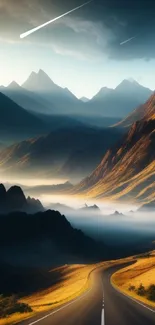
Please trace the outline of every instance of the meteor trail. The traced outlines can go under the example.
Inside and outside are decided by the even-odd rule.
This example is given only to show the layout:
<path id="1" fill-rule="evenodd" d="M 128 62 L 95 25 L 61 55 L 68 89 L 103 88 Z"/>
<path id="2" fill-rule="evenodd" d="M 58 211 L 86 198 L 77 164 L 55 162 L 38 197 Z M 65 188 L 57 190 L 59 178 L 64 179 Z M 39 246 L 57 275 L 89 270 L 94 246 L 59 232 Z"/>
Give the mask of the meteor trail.
<path id="1" fill-rule="evenodd" d="M 28 31 L 20 35 L 20 38 L 24 38 L 35 32 L 44 27 L 52 23 L 52 22 L 56 22 L 54 21 L 58 20 L 67 15 L 85 6 L 92 2 L 94 0 L 90 0 L 92 1 L 89 1 L 69 11 L 49 21 L 43 24 Z"/>
<path id="2" fill-rule="evenodd" d="M 136 36 L 132 37 L 120 43 L 120 45 L 123 45 L 127 43 L 136 38 Z"/>

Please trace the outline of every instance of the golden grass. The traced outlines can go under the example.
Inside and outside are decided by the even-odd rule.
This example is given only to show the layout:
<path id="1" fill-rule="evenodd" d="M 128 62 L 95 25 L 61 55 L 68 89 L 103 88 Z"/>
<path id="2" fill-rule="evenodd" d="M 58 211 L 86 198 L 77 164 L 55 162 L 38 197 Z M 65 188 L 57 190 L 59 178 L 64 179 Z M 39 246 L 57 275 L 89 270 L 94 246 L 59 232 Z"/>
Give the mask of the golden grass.
<path id="1" fill-rule="evenodd" d="M 140 296 L 134 291 L 130 291 L 129 288 L 131 286 L 135 286 L 136 290 L 141 284 L 147 289 L 151 284 L 155 284 L 155 252 L 152 252 L 151 256 L 147 258 L 139 258 L 136 263 L 132 265 L 118 271 L 112 276 L 111 280 L 114 285 L 115 286 L 125 293 L 151 306 L 155 307 L 155 302 L 149 301 L 146 297 Z"/>
<path id="2" fill-rule="evenodd" d="M 63 278 L 62 282 L 58 283 L 53 286 L 34 294 L 29 297 L 25 297 L 22 301 L 30 305 L 34 311 L 43 310 L 48 309 L 57 305 L 73 298 L 80 294 L 88 288 L 88 276 L 91 271 L 95 268 L 95 265 L 88 265 L 90 266 L 82 265 L 71 265 L 69 266 L 64 266 L 61 270 L 61 274 Z M 51 274 L 53 271 L 52 269 Z"/>
<path id="3" fill-rule="evenodd" d="M 104 266 L 104 262 L 99 264 L 85 265 L 67 265 L 50 271 L 52 277 L 52 273 L 56 270 L 61 272 L 61 275 L 63 279 L 62 282 L 58 283 L 51 287 L 45 290 L 42 290 L 20 300 L 29 305 L 33 309 L 33 313 L 23 313 L 25 314 L 16 313 L 3 319 L 0 319 L 0 325 L 8 325 L 17 323 L 36 314 L 36 313 L 52 309 L 67 302 L 72 300 L 80 295 L 86 291 L 92 284 L 92 279 L 93 278 L 89 277 L 90 273 L 98 267 Z"/>
<path id="4" fill-rule="evenodd" d="M 24 314 L 18 313 L 16 313 L 12 315 L 5 318 L 0 319 L 0 325 L 11 325 L 19 322 L 20 321 L 27 319 L 33 316 L 35 314 L 33 313 L 22 313 Z"/>
<path id="5" fill-rule="evenodd" d="M 18 323 L 18 322 L 31 317 L 40 312 L 53 309 L 76 298 L 87 291 L 87 290 L 93 286 L 94 276 L 90 276 L 96 274 L 92 271 L 99 270 L 100 268 L 105 269 L 113 265 L 119 264 L 125 262 L 132 261 L 133 257 L 123 259 L 110 261 L 89 265 L 67 265 L 50 271 L 51 275 L 56 270 L 60 270 L 63 277 L 63 281 L 54 285 L 45 290 L 42 290 L 22 299 L 21 301 L 29 305 L 33 309 L 33 313 L 26 313 L 22 314 L 16 313 L 6 318 L 0 320 L 0 325 L 12 325 Z"/>

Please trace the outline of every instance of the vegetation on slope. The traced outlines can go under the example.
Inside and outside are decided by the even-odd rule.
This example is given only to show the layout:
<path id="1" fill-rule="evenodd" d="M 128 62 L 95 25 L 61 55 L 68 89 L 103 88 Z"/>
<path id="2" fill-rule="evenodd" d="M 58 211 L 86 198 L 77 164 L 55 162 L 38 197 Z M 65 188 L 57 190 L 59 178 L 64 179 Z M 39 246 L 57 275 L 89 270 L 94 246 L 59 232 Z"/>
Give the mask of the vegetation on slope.
<path id="1" fill-rule="evenodd" d="M 112 283 L 122 291 L 132 297 L 142 301 L 142 302 L 152 306 L 155 307 L 155 252 L 154 250 L 147 258 L 145 254 L 144 257 L 140 257 L 138 258 L 136 263 L 118 271 L 112 276 Z"/>

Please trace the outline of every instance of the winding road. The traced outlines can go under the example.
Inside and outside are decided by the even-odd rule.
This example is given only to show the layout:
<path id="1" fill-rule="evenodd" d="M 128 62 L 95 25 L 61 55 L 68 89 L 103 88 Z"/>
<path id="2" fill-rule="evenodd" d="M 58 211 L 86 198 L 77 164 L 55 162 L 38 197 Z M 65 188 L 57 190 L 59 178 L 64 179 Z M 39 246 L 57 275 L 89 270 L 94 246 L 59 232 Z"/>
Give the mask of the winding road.
<path id="1" fill-rule="evenodd" d="M 35 325 L 33 324 L 42 325 L 155 325 L 155 309 L 149 307 L 129 298 L 112 287 L 110 280 L 111 275 L 119 269 L 124 267 L 128 264 L 124 264 L 112 267 L 104 271 L 99 270 L 93 273 L 93 285 L 91 289 L 81 296 L 74 300 L 54 310 L 43 313 L 36 316 L 30 319 L 18 323 L 18 325 Z"/>

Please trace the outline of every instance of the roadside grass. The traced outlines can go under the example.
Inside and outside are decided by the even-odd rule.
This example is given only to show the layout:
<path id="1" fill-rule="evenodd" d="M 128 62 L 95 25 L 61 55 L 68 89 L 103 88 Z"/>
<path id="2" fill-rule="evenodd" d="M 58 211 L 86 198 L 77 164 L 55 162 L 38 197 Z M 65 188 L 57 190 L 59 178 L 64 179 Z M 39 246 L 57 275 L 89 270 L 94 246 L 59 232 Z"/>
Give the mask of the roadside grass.
<path id="1" fill-rule="evenodd" d="M 47 289 L 38 291 L 33 294 L 29 296 L 24 297 L 20 300 L 16 301 L 16 303 L 19 307 L 22 303 L 22 306 L 29 306 L 32 311 L 22 312 L 15 309 L 13 314 L 6 313 L 6 317 L 2 316 L 0 320 L 0 325 L 11 325 L 28 318 L 33 316 L 39 312 L 51 310 L 55 308 L 76 298 L 92 286 L 93 277 L 89 276 L 93 270 L 97 267 L 107 265 L 104 262 L 99 264 L 85 265 L 66 265 L 49 271 L 52 278 L 55 271 L 60 271 L 64 281 L 56 283 Z M 5 299 L 11 300 L 11 296 Z M 15 301 L 13 306 L 15 308 Z"/>
<path id="2" fill-rule="evenodd" d="M 32 312 L 32 308 L 29 305 L 22 302 L 19 302 L 17 298 L 13 295 L 9 297 L 4 297 L 2 294 L 0 297 L 0 325 L 5 324 L 10 324 L 10 319 L 13 323 L 14 320 L 20 319 L 24 319 L 30 315 L 31 317 L 33 310 Z"/>
<path id="3" fill-rule="evenodd" d="M 16 311 L 12 314 L 0 319 L 0 325 L 12 325 L 22 321 L 35 315 L 40 312 L 51 310 L 66 303 L 75 299 L 82 294 L 83 294 L 92 287 L 93 281 L 95 281 L 95 269 L 97 272 L 100 268 L 105 269 L 111 266 L 116 265 L 133 260 L 133 257 L 123 259 L 108 261 L 95 264 L 85 265 L 67 265 L 53 269 L 48 272 L 52 275 L 56 271 L 60 271 L 63 277 L 63 281 L 56 283 L 47 289 L 39 290 L 28 296 L 23 297 L 17 301 L 19 305 L 22 304 L 31 308 L 32 312 L 20 312 Z"/>
<path id="4" fill-rule="evenodd" d="M 155 307 L 155 256 L 153 251 L 148 257 L 143 256 L 145 257 L 140 256 L 140 258 L 137 258 L 137 262 L 136 263 L 118 271 L 114 273 L 111 279 L 112 284 L 125 293 L 136 299 L 137 299 L 144 303 L 153 307 Z"/>

